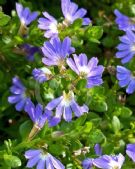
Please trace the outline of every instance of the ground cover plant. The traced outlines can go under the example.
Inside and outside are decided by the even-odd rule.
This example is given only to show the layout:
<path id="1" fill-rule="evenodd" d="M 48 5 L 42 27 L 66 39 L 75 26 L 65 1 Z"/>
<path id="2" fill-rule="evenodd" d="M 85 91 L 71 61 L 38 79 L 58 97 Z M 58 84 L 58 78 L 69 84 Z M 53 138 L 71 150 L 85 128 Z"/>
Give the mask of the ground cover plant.
<path id="1" fill-rule="evenodd" d="M 135 60 L 135 4 L 134 0 L 104 0 L 100 1 L 94 0 L 73 0 L 46 0 L 28 1 L 24 0 L 16 1 L 12 1 L 0 0 L 0 87 L 0 169 L 7 169 L 16 168 L 24 169 L 28 168 L 37 169 L 96 169 L 100 168 L 105 169 L 135 169 Z"/>

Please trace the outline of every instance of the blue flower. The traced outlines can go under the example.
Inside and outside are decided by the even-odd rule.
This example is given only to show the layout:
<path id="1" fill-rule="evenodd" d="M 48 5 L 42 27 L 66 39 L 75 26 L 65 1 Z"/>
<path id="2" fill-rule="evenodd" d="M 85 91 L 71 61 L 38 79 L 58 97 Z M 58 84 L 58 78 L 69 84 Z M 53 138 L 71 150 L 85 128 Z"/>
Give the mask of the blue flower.
<path id="1" fill-rule="evenodd" d="M 117 66 L 117 76 L 116 74 L 118 81 L 119 79 L 119 85 L 122 87 L 126 87 L 127 85 L 126 91 L 128 94 L 132 94 L 135 90 L 135 77 L 131 74 L 130 70 L 129 70 L 122 66 Z"/>
<path id="2" fill-rule="evenodd" d="M 39 18 L 38 23 L 39 23 L 38 27 L 42 30 L 44 30 L 46 31 L 44 35 L 47 38 L 57 37 L 58 35 L 58 29 L 60 25 L 61 27 L 61 25 L 65 27 L 69 26 L 71 24 L 77 19 L 81 18 L 83 19 L 83 23 L 81 24 L 85 25 L 89 25 L 91 22 L 92 21 L 88 18 L 85 18 L 85 16 L 87 12 L 84 8 L 78 9 L 78 5 L 77 4 L 72 2 L 69 0 L 61 0 L 61 6 L 63 14 L 65 18 L 62 24 L 60 23 L 59 25 L 56 19 L 48 13 L 47 12 L 43 12 L 43 14 L 45 18 Z"/>
<path id="3" fill-rule="evenodd" d="M 23 85 L 18 77 L 14 77 L 12 80 L 13 85 L 10 89 L 10 90 L 13 95 L 8 97 L 8 102 L 12 104 L 16 104 L 15 108 L 16 108 L 17 111 L 23 111 L 21 110 L 25 109 L 26 103 L 29 102 L 30 99 L 26 96 L 26 89 Z"/>
<path id="4" fill-rule="evenodd" d="M 45 153 L 41 150 L 38 149 L 34 150 L 36 149 L 31 149 L 25 152 L 25 158 L 28 159 L 28 162 L 26 167 L 30 168 L 34 168 L 32 167 L 36 166 L 36 169 L 55 169 L 53 168 L 58 169 L 65 169 L 64 165 L 58 160 L 50 154 L 49 153 Z"/>
<path id="5" fill-rule="evenodd" d="M 52 16 L 48 14 L 50 13 L 44 12 L 43 13 L 43 14 L 45 18 L 39 18 L 38 23 L 39 23 L 38 27 L 41 29 L 46 31 L 44 35 L 46 38 L 50 38 L 54 37 L 58 35 L 58 31 L 57 27 L 58 25 L 57 20 Z"/>
<path id="6" fill-rule="evenodd" d="M 96 155 L 101 156 L 102 154 L 102 149 L 100 145 L 99 144 L 95 144 L 94 148 Z"/>
<path id="7" fill-rule="evenodd" d="M 131 30 L 135 30 L 135 20 L 132 18 L 127 17 L 129 16 L 124 15 L 121 13 L 116 9 L 115 11 L 114 9 L 114 13 L 116 16 L 117 17 L 115 21 L 118 25 L 119 29 L 124 31 Z"/>
<path id="8" fill-rule="evenodd" d="M 64 22 L 68 25 L 72 24 L 76 19 L 82 18 L 83 20 L 83 25 L 88 25 L 92 22 L 91 21 L 89 18 L 85 18 L 85 16 L 87 12 L 84 8 L 78 9 L 78 5 L 76 3 L 72 2 L 69 0 L 61 0 L 61 6 L 63 14 L 65 18 Z"/>
<path id="9" fill-rule="evenodd" d="M 38 68 L 40 69 L 35 68 L 32 72 L 32 74 L 35 80 L 36 80 L 40 83 L 42 83 L 50 79 L 51 73 L 52 72 L 48 69 L 44 67 L 45 68 Z"/>
<path id="10" fill-rule="evenodd" d="M 52 114 L 49 110 L 46 114 L 46 112 L 43 113 L 43 106 L 41 104 L 37 104 L 36 106 L 31 102 L 33 101 L 28 101 L 30 102 L 27 102 L 25 110 L 28 114 L 33 122 L 37 127 L 41 129 L 44 125 L 47 120 L 47 117 L 50 115 L 48 114 Z"/>
<path id="11" fill-rule="evenodd" d="M 53 114 L 53 112 L 47 109 L 43 109 L 43 106 L 40 104 L 39 103 L 35 106 L 30 99 L 29 102 L 26 103 L 25 110 L 26 111 L 33 122 L 36 128 L 40 130 L 44 125 L 47 122 L 47 120 L 50 126 L 54 126 L 57 125 L 57 124 L 59 120 L 60 119 L 56 118 L 52 120 Z"/>
<path id="12" fill-rule="evenodd" d="M 126 150 L 126 154 L 135 162 L 135 144 L 127 144 Z"/>
<path id="13" fill-rule="evenodd" d="M 86 158 L 82 163 L 83 169 L 92 169 L 93 167 L 93 160 L 95 159 L 90 158 Z"/>
<path id="14" fill-rule="evenodd" d="M 71 46 L 71 39 L 68 37 L 66 37 L 63 41 L 62 43 L 58 37 L 55 38 L 54 38 L 49 41 L 45 42 L 43 48 L 42 46 L 42 51 L 45 57 L 42 60 L 42 62 L 46 65 L 51 66 L 56 65 L 62 68 L 63 66 L 64 68 L 65 62 L 66 57 L 73 53 L 76 50 L 72 47 Z"/>
<path id="15" fill-rule="evenodd" d="M 39 52 L 39 48 L 37 47 L 32 46 L 28 44 L 24 44 L 19 47 L 24 51 L 24 52 L 26 56 L 26 59 L 29 61 L 34 61 L 34 57 L 35 53 Z"/>
<path id="16" fill-rule="evenodd" d="M 129 30 L 127 32 L 126 30 L 126 35 L 123 36 L 119 38 L 121 42 L 117 47 L 118 51 L 119 50 L 116 54 L 116 58 L 118 58 L 122 59 L 121 61 L 123 64 L 128 62 L 134 57 L 135 53 L 135 33 Z"/>
<path id="17" fill-rule="evenodd" d="M 33 12 L 31 13 L 29 9 L 30 8 L 24 8 L 21 4 L 17 3 L 16 4 L 16 9 L 19 19 L 20 17 L 21 24 L 27 26 L 33 21 L 37 18 L 38 14 L 37 12 Z"/>
<path id="18" fill-rule="evenodd" d="M 75 100 L 74 95 L 75 94 L 71 91 L 68 93 L 63 92 L 63 95 L 57 98 L 52 100 L 52 101 L 47 104 L 46 109 L 51 110 L 55 109 L 56 107 L 55 118 L 57 118 L 61 120 L 62 114 L 65 121 L 70 122 L 72 119 L 72 112 L 74 112 L 75 116 L 78 117 L 79 117 L 85 113 L 83 112 L 88 112 L 88 107 L 86 105 L 80 106 L 79 106 Z"/>
<path id="19" fill-rule="evenodd" d="M 116 169 L 121 169 L 122 166 L 125 160 L 125 157 L 121 154 L 117 154 L 119 155 L 108 156 L 110 155 L 104 155 L 98 158 L 94 159 L 93 163 L 96 167 L 104 169 L 113 169 L 118 168 Z"/>
<path id="20" fill-rule="evenodd" d="M 86 55 L 84 54 L 80 54 L 78 57 L 75 53 L 73 56 L 74 60 L 72 58 L 68 58 L 67 61 L 67 63 L 72 70 L 78 75 L 82 78 L 86 79 L 87 81 L 87 87 L 90 88 L 94 86 L 98 86 L 102 84 L 103 83 L 102 79 L 102 75 L 104 68 L 103 66 L 99 65 L 98 67 L 97 63 L 98 65 L 98 59 L 94 57 L 92 57 L 89 61 L 88 63 L 88 59 Z"/>

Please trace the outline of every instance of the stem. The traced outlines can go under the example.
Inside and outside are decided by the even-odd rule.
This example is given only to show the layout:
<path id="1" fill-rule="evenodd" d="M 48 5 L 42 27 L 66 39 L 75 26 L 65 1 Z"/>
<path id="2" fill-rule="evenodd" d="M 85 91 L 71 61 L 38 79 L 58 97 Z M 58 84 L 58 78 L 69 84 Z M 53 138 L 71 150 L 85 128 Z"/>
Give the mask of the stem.
<path id="1" fill-rule="evenodd" d="M 30 141 L 37 135 L 41 128 L 38 126 L 36 125 L 38 124 L 34 124 L 34 125 L 28 137 L 29 142 Z"/>
<path id="2" fill-rule="evenodd" d="M 78 78 L 74 80 L 70 87 L 70 90 L 74 90 L 75 88 L 75 87 L 80 79 L 80 76 L 78 76 Z"/>
<path id="3" fill-rule="evenodd" d="M 27 35 L 28 31 L 28 29 L 26 25 L 22 23 L 21 23 L 18 33 L 19 35 L 23 36 Z"/>

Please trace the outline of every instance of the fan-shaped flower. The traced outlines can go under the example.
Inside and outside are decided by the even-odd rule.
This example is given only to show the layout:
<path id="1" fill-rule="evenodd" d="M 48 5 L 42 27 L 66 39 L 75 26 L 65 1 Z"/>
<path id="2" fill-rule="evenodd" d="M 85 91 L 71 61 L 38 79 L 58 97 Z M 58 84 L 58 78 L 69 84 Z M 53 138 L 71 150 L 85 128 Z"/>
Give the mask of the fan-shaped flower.
<path id="1" fill-rule="evenodd" d="M 83 112 L 88 112 L 88 107 L 86 105 L 80 106 L 78 104 L 75 100 L 74 95 L 75 94 L 71 91 L 68 93 L 63 92 L 63 95 L 57 98 L 52 100 L 52 101 L 47 104 L 46 109 L 50 110 L 54 110 L 56 107 L 55 117 L 59 119 L 61 119 L 62 115 L 66 122 L 67 120 L 68 122 L 72 120 L 72 112 L 74 112 L 75 116 L 78 117 L 79 117 L 85 113 Z"/>
<path id="2" fill-rule="evenodd" d="M 40 83 L 42 83 L 50 79 L 51 73 L 52 72 L 48 69 L 44 67 L 45 68 L 38 68 L 40 69 L 35 68 L 32 72 L 32 74 L 35 80 L 36 80 Z"/>
<path id="3" fill-rule="evenodd" d="M 131 71 L 122 66 L 117 66 L 117 76 L 116 74 L 118 81 L 119 79 L 119 85 L 122 87 L 126 87 L 126 91 L 128 94 L 132 94 L 135 90 L 135 78 L 132 74 Z"/>
<path id="4" fill-rule="evenodd" d="M 83 169 L 92 169 L 93 167 L 93 160 L 95 159 L 90 158 L 86 158 L 82 163 L 82 165 Z"/>
<path id="5" fill-rule="evenodd" d="M 120 11 L 116 9 L 115 8 L 114 13 L 116 16 L 117 17 L 115 21 L 118 25 L 119 29 L 124 31 L 131 30 L 135 30 L 135 19 L 133 18 L 127 17 L 129 16 L 124 15 L 120 12 L 118 12 Z"/>
<path id="6" fill-rule="evenodd" d="M 58 169 L 65 169 L 64 165 L 58 160 L 50 154 L 49 153 L 45 153 L 41 150 L 38 149 L 34 150 L 36 149 L 31 149 L 25 152 L 25 158 L 28 159 L 28 162 L 26 167 L 30 168 L 34 168 L 32 167 L 36 166 L 36 169 L 55 169 L 53 168 Z"/>
<path id="7" fill-rule="evenodd" d="M 28 44 L 23 44 L 23 46 L 22 44 L 20 48 L 23 50 L 25 55 L 26 55 L 26 59 L 29 61 L 34 61 L 34 57 L 35 53 L 39 52 L 39 48 L 37 47 L 32 46 Z"/>
<path id="8" fill-rule="evenodd" d="M 40 104 L 39 103 L 35 106 L 32 102 L 30 99 L 29 102 L 26 103 L 25 111 L 26 111 L 36 127 L 36 128 L 40 130 L 44 125 L 46 121 L 47 123 L 47 120 L 50 126 L 54 126 L 59 122 L 56 122 L 60 120 L 56 118 L 54 120 L 54 117 L 52 121 L 53 113 L 53 112 L 47 109 L 43 109 L 43 106 Z"/>
<path id="9" fill-rule="evenodd" d="M 117 154 L 119 155 L 108 156 L 110 155 L 104 155 L 98 158 L 94 159 L 93 163 L 96 167 L 104 169 L 121 169 L 122 166 L 125 160 L 125 157 L 121 154 Z"/>
<path id="10" fill-rule="evenodd" d="M 85 16 L 87 12 L 84 8 L 78 9 L 78 5 L 76 3 L 72 2 L 69 0 L 61 0 L 61 6 L 63 14 L 65 18 L 64 23 L 68 25 L 72 24 L 76 19 L 81 18 L 83 19 L 83 25 L 88 25 L 92 22 L 91 21 L 89 18 L 85 18 Z"/>
<path id="11" fill-rule="evenodd" d="M 10 90 L 13 95 L 8 97 L 8 102 L 12 104 L 16 104 L 15 108 L 16 108 L 17 111 L 21 111 L 21 110 L 25 109 L 26 103 L 29 102 L 30 99 L 26 96 L 26 89 L 18 77 L 14 77 L 12 80 L 13 85 L 10 89 Z"/>
<path id="12" fill-rule="evenodd" d="M 135 162 L 135 144 L 127 144 L 126 150 L 126 154 Z"/>
<path id="13" fill-rule="evenodd" d="M 71 46 L 71 39 L 68 37 L 66 37 L 63 41 L 62 43 L 58 37 L 55 38 L 54 38 L 47 42 L 45 42 L 43 47 L 42 48 L 43 53 L 45 57 L 42 60 L 42 61 L 44 64 L 49 66 L 56 65 L 62 68 L 63 66 L 64 68 L 65 62 L 66 57 L 73 53 L 76 50 L 72 47 Z"/>
<path id="14" fill-rule="evenodd" d="M 33 21 L 37 18 L 38 14 L 38 12 L 33 12 L 31 13 L 28 7 L 24 8 L 21 4 L 17 3 L 16 4 L 16 9 L 19 19 L 20 17 L 21 24 L 27 26 Z"/>
<path id="15" fill-rule="evenodd" d="M 128 30 L 127 32 L 126 30 L 126 35 L 123 36 L 119 38 L 121 42 L 117 47 L 118 51 L 116 54 L 116 58 L 120 58 L 122 63 L 123 63 L 123 64 L 128 62 L 134 57 L 135 53 L 135 33 L 130 30 Z"/>
<path id="16" fill-rule="evenodd" d="M 103 66 L 99 65 L 98 67 L 97 63 L 98 65 L 98 59 L 94 57 L 92 57 L 89 61 L 89 63 L 87 57 L 85 54 L 80 54 L 78 57 L 75 53 L 73 56 L 74 59 L 70 58 L 67 59 L 67 63 L 72 70 L 78 75 L 82 78 L 86 79 L 87 81 L 87 87 L 90 88 L 94 86 L 98 86 L 102 84 L 103 83 L 102 79 L 102 75 L 104 68 Z"/>
<path id="17" fill-rule="evenodd" d="M 57 28 L 58 24 L 57 20 L 52 16 L 48 14 L 50 13 L 44 12 L 43 13 L 43 14 L 45 18 L 41 17 L 43 18 L 39 18 L 38 23 L 39 23 L 38 27 L 41 29 L 46 31 L 44 35 L 45 37 L 50 38 L 54 37 L 58 35 L 58 29 Z"/>

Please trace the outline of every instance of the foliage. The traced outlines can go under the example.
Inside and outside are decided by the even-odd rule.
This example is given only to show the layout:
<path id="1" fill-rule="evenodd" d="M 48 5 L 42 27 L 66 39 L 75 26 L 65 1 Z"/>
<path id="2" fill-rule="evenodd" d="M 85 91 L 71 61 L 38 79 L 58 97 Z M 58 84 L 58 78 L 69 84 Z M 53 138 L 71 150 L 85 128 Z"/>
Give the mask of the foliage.
<path id="1" fill-rule="evenodd" d="M 85 80 L 80 80 L 75 87 L 75 93 L 77 102 L 81 105 L 86 104 L 89 108 L 89 112 L 84 114 L 79 118 L 74 117 L 71 122 L 65 122 L 63 119 L 56 127 L 50 127 L 47 123 L 32 140 L 28 140 L 28 136 L 33 126 L 33 125 L 25 111 L 19 112 L 15 110 L 15 106 L 8 103 L 7 97 L 11 95 L 9 89 L 12 84 L 12 78 L 16 75 L 19 77 L 28 90 L 31 98 L 34 103 L 38 102 L 46 106 L 48 102 L 57 97 L 61 96 L 63 90 L 67 91 L 77 78 L 77 75 L 69 68 L 62 78 L 57 67 L 51 67 L 51 70 L 56 78 L 39 85 L 32 77 L 32 70 L 35 68 L 43 67 L 42 58 L 43 55 L 41 51 L 35 54 L 33 62 L 28 61 L 23 51 L 20 46 L 24 44 L 29 44 L 40 48 L 47 39 L 43 36 L 43 32 L 36 26 L 38 25 L 37 20 L 31 23 L 28 29 L 28 36 L 25 38 L 19 34 L 20 22 L 15 10 L 15 2 L 13 1 L 0 0 L 0 3 L 3 7 L 0 12 L 0 97 L 0 139 L 0 169 L 5 169 L 18 168 L 25 169 L 26 164 L 26 160 L 24 157 L 24 152 L 29 149 L 39 148 L 47 145 L 47 151 L 59 159 L 65 165 L 67 169 L 78 169 L 82 168 L 81 163 L 86 157 L 94 157 L 96 156 L 93 148 L 96 143 L 99 143 L 103 149 L 103 154 L 112 154 L 125 153 L 126 144 L 131 143 L 135 143 L 135 119 L 134 115 L 135 107 L 135 92 L 132 95 L 126 94 L 125 89 L 119 87 L 115 72 L 113 72 L 111 68 L 115 69 L 117 65 L 121 65 L 121 62 L 115 58 L 116 47 L 119 42 L 118 37 L 124 34 L 122 31 L 118 30 L 117 26 L 115 23 L 114 9 L 118 9 L 125 14 L 129 16 L 135 17 L 135 7 L 134 0 L 122 1 L 124 0 L 104 0 L 101 2 L 94 0 L 84 0 L 76 2 L 80 6 L 82 6 L 88 10 L 88 17 L 90 16 L 92 23 L 88 26 L 82 26 L 82 19 L 78 19 L 68 27 L 59 30 L 59 36 L 62 41 L 67 36 L 71 38 L 72 42 L 72 46 L 76 48 L 76 54 L 85 53 L 89 59 L 93 56 L 99 57 L 99 64 L 104 66 L 105 70 L 103 74 L 103 85 L 90 88 L 85 88 L 86 82 Z M 41 11 L 47 11 L 61 22 L 62 17 L 60 6 L 60 1 L 45 1 L 41 0 L 33 1 L 20 0 L 19 2 L 28 7 L 33 11 L 38 11 L 40 16 L 42 15 Z M 126 161 L 123 166 L 123 169 L 131 168 L 135 168 L 135 164 L 126 155 Z M 90 151 L 85 154 L 82 153 L 76 156 L 74 152 L 85 147 L 90 147 Z M 134 71 L 135 58 L 127 65 L 130 69 Z M 7 5 L 12 7 L 11 12 L 4 10 Z"/>

